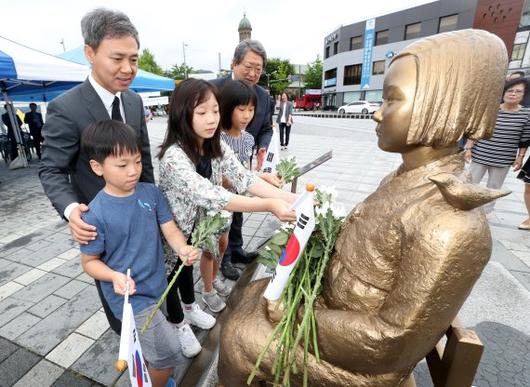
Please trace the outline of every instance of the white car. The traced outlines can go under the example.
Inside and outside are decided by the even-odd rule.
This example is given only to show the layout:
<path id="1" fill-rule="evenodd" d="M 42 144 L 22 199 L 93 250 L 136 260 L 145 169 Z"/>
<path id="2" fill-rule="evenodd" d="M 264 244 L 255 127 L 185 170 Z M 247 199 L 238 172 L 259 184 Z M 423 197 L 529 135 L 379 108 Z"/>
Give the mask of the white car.
<path id="1" fill-rule="evenodd" d="M 379 104 L 371 102 L 365 101 L 355 101 L 343 106 L 339 107 L 338 112 L 340 114 L 349 114 L 353 113 L 362 114 L 371 114 L 379 109 Z"/>

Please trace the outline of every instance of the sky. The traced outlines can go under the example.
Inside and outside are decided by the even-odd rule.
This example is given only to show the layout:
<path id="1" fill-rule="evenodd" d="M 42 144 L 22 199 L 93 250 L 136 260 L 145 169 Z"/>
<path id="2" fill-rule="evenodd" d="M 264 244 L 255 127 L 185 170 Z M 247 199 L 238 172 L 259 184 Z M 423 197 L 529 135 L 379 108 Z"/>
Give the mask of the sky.
<path id="1" fill-rule="evenodd" d="M 322 57 L 324 37 L 338 28 L 338 27 L 428 2 L 433 0 L 296 0 L 207 0 L 175 1 L 161 0 L 155 1 L 115 0 L 0 0 L 2 19 L 0 23 L 0 36 L 51 54 L 57 54 L 63 52 L 62 39 L 67 50 L 81 46 L 83 42 L 80 30 L 80 20 L 85 13 L 100 6 L 119 10 L 127 14 L 139 32 L 141 49 L 147 48 L 153 53 L 158 64 L 164 69 L 183 62 L 183 42 L 185 46 L 186 64 L 196 69 L 212 70 L 216 73 L 219 68 L 219 52 L 223 69 L 229 68 L 235 46 L 239 43 L 238 25 L 245 12 L 252 25 L 252 38 L 262 41 L 269 57 L 288 59 L 294 64 L 306 64 L 314 61 L 318 53 Z"/>

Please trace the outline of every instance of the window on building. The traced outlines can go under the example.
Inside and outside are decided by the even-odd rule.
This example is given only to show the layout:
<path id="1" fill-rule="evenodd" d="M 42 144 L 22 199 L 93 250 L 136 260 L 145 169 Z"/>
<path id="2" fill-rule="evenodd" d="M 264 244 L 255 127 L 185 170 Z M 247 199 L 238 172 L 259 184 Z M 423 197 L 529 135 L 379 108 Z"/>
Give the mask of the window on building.
<path id="1" fill-rule="evenodd" d="M 333 55 L 336 55 L 338 52 L 338 41 L 334 43 L 333 48 Z"/>
<path id="2" fill-rule="evenodd" d="M 362 95 L 362 91 L 356 91 L 352 92 L 344 92 L 343 98 L 343 102 L 344 104 L 348 104 L 352 102 L 361 100 Z"/>
<path id="3" fill-rule="evenodd" d="M 356 36 L 351 38 L 350 41 L 350 50 L 354 50 L 359 49 L 363 47 L 362 35 L 358 36 Z"/>
<path id="4" fill-rule="evenodd" d="M 328 45 L 325 49 L 325 58 L 328 58 L 330 55 L 330 48 Z"/>
<path id="5" fill-rule="evenodd" d="M 457 28 L 458 18 L 458 14 L 453 14 L 455 15 L 444 16 L 446 17 L 441 17 L 439 20 L 438 33 L 441 33 L 456 30 Z"/>
<path id="6" fill-rule="evenodd" d="M 387 30 L 384 30 L 376 32 L 375 42 L 375 46 L 380 45 L 382 45 L 388 43 L 389 32 L 388 28 Z"/>
<path id="7" fill-rule="evenodd" d="M 382 90 L 367 90 L 365 94 L 365 100 L 372 102 L 382 101 Z"/>
<path id="8" fill-rule="evenodd" d="M 523 27 L 528 26 L 530 25 L 530 1 L 526 0 L 524 4 L 521 20 L 520 21 L 519 28 Z"/>
<path id="9" fill-rule="evenodd" d="M 404 40 L 414 39 L 419 37 L 421 30 L 421 23 L 413 23 L 415 24 L 410 24 L 405 27 L 405 31 Z"/>
<path id="10" fill-rule="evenodd" d="M 512 61 L 517 60 L 522 60 L 523 58 L 526 47 L 526 43 L 522 43 L 524 44 L 515 44 L 513 47 L 511 59 Z"/>
<path id="11" fill-rule="evenodd" d="M 380 60 L 382 61 L 374 61 L 373 64 L 372 71 L 372 75 L 377 75 L 384 74 L 385 70 L 385 60 Z"/>
<path id="12" fill-rule="evenodd" d="M 354 64 L 356 65 L 352 65 L 346 66 L 344 68 L 344 78 L 343 85 L 353 85 L 360 84 L 361 80 L 362 66 L 362 64 Z"/>
<path id="13" fill-rule="evenodd" d="M 336 86 L 337 76 L 337 69 L 335 68 L 333 69 L 332 69 L 325 71 L 324 76 L 324 87 L 329 87 Z"/>

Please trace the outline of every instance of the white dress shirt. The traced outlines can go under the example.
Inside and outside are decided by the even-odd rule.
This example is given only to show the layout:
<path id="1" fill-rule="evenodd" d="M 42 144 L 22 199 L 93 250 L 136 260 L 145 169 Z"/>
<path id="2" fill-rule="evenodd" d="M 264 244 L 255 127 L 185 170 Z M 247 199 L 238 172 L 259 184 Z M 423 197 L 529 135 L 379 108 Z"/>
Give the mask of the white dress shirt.
<path id="1" fill-rule="evenodd" d="M 123 119 L 126 124 L 125 111 L 124 113 L 123 102 L 121 98 L 121 92 L 117 92 L 115 95 L 103 87 L 93 78 L 91 73 L 88 78 L 90 83 L 100 98 L 107 111 L 109 115 L 109 120 L 112 116 L 112 107 L 115 97 L 118 97 L 120 100 L 120 112 Z"/>

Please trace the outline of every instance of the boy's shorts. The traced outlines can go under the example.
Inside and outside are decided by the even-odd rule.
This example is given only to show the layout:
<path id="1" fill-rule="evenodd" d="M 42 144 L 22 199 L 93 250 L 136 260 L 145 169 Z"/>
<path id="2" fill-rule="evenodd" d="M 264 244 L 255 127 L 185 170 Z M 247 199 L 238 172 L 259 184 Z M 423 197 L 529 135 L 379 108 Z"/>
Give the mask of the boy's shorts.
<path id="1" fill-rule="evenodd" d="M 168 322 L 166 318 L 159 309 L 155 314 L 150 325 L 144 333 L 141 332 L 143 325 L 156 305 L 152 305 L 135 315 L 135 321 L 144 358 L 147 362 L 150 368 L 158 369 L 173 368 L 185 360 L 182 354 L 181 346 L 174 326 Z"/>

